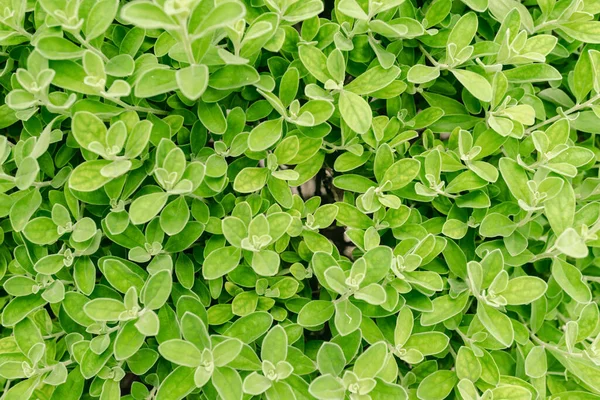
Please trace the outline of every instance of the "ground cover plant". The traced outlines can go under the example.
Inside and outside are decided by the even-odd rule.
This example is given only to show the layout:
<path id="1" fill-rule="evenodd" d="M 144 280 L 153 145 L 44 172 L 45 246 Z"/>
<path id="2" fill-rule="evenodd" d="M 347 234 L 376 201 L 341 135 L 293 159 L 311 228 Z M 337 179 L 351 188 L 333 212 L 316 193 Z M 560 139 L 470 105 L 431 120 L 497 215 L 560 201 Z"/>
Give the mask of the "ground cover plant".
<path id="1" fill-rule="evenodd" d="M 0 271 L 1 281 L 0 388 L 3 400 L 137 399 L 141 400 L 218 399 L 484 400 L 600 399 L 600 329 L 598 303 L 600 279 L 600 181 L 596 133 L 600 132 L 600 6 L 599 0 L 217 0 L 0 0 Z"/>

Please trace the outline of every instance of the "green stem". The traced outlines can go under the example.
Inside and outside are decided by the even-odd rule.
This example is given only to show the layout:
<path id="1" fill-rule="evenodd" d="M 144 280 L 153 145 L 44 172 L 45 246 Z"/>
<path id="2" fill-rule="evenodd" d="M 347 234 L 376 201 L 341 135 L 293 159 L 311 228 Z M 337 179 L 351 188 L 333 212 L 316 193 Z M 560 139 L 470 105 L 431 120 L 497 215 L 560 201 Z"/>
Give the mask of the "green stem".
<path id="1" fill-rule="evenodd" d="M 524 218 L 517 223 L 517 227 L 521 227 L 523 226 L 533 219 L 534 210 L 529 210 Z"/>
<path id="2" fill-rule="evenodd" d="M 531 263 L 543 259 L 548 258 L 552 258 L 557 255 L 561 253 L 557 251 L 553 251 L 551 252 L 546 252 L 539 254 L 530 260 Z"/>
<path id="3" fill-rule="evenodd" d="M 31 186 L 39 188 L 48 186 L 52 185 L 50 181 L 46 182 L 32 182 Z M 16 178 L 6 174 L 2 173 L 0 173 L 0 180 L 5 180 L 14 183 L 16 180 Z"/>
<path id="4" fill-rule="evenodd" d="M 436 190 L 436 194 L 437 193 L 451 199 L 455 199 L 459 197 L 458 195 L 451 194 L 444 191 Z"/>
<path id="5" fill-rule="evenodd" d="M 537 31 L 543 30 L 552 25 L 556 24 L 557 21 L 555 20 L 551 20 L 553 21 L 547 21 L 538 25 L 534 27 L 534 32 L 539 32 Z"/>
<path id="6" fill-rule="evenodd" d="M 584 358 L 583 354 L 570 353 L 556 346 L 543 341 L 543 340 L 539 339 L 537 336 L 530 332 L 530 337 L 534 343 L 535 342 L 538 345 L 544 348 L 556 351 L 568 357 L 580 358 Z"/>
<path id="7" fill-rule="evenodd" d="M 454 359 L 458 358 L 457 357 L 457 353 L 456 352 L 451 345 L 448 345 L 449 352 L 450 352 Z"/>
<path id="8" fill-rule="evenodd" d="M 108 62 L 109 60 L 107 56 L 99 50 L 90 44 L 87 40 L 83 38 L 79 32 L 72 32 L 73 36 L 87 49 L 93 52 L 100 57 L 101 57 L 104 62 Z"/>
<path id="9" fill-rule="evenodd" d="M 354 294 L 354 290 L 348 290 L 348 291 L 338 298 L 334 300 L 333 301 L 334 304 L 336 304 L 348 299 Z"/>
<path id="10" fill-rule="evenodd" d="M 24 28 L 14 25 L 10 24 L 5 21 L 2 22 L 20 34 L 26 37 L 31 41 L 31 40 L 33 37 L 33 35 L 25 30 Z"/>
<path id="11" fill-rule="evenodd" d="M 188 59 L 188 62 L 191 66 L 196 64 L 195 60 L 191 46 L 190 38 L 188 32 L 186 24 L 186 19 L 180 19 L 180 27 L 179 34 L 181 38 L 181 42 L 183 46 Z"/>
<path id="12" fill-rule="evenodd" d="M 46 340 L 51 339 L 58 338 L 65 335 L 67 333 L 63 331 L 57 333 L 44 336 L 43 339 Z"/>
<path id="13" fill-rule="evenodd" d="M 420 44 L 419 43 L 419 48 L 421 51 L 426 57 L 433 65 L 433 66 L 437 67 L 441 69 L 448 69 L 451 67 L 450 66 L 446 64 L 440 63 Z"/>
<path id="14" fill-rule="evenodd" d="M 584 358 L 584 354 L 579 354 L 571 353 L 562 349 L 555 345 L 545 342 L 536 336 L 529 328 L 521 316 L 519 319 L 524 326 L 527 330 L 532 341 L 538 345 L 546 349 L 549 349 L 554 351 L 559 352 L 568 357 Z"/>
<path id="15" fill-rule="evenodd" d="M 592 282 L 600 283 L 600 277 L 596 276 L 583 276 L 584 280 Z"/>
<path id="16" fill-rule="evenodd" d="M 568 115 L 593 105 L 594 102 L 600 99 L 600 94 L 596 94 L 596 95 L 592 97 L 584 103 L 578 104 L 571 108 L 553 117 L 548 119 L 525 130 L 525 134 L 527 135 L 543 126 L 553 123 L 564 117 L 562 116 Z"/>
<path id="17" fill-rule="evenodd" d="M 133 111 L 147 113 L 152 113 L 158 115 L 167 115 L 168 113 L 167 111 L 153 108 L 146 107 L 134 106 L 128 104 L 119 99 L 115 98 L 107 97 L 103 97 L 107 100 L 111 101 L 128 110 Z"/>

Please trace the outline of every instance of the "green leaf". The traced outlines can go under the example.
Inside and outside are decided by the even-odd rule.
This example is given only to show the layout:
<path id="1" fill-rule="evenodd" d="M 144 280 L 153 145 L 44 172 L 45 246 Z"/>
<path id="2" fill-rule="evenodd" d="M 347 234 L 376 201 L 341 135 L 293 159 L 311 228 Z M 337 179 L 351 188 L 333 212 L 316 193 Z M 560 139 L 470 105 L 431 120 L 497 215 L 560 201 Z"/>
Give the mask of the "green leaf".
<path id="1" fill-rule="evenodd" d="M 465 292 L 454 299 L 448 295 L 437 297 L 432 301 L 433 311 L 421 315 L 421 324 L 425 326 L 430 326 L 451 318 L 461 312 L 462 312 L 467 303 L 469 297 Z"/>
<path id="2" fill-rule="evenodd" d="M 55 243 L 60 236 L 56 225 L 51 218 L 45 217 L 37 217 L 27 223 L 23 231 L 24 234 L 27 239 L 32 242 L 39 245 L 47 245 Z"/>
<path id="3" fill-rule="evenodd" d="M 37 160 L 32 157 L 28 157 L 23 160 L 21 165 L 19 168 L 15 177 L 15 183 L 18 189 L 23 190 L 28 189 L 34 182 L 40 170 Z"/>
<path id="4" fill-rule="evenodd" d="M 201 358 L 202 354 L 193 344 L 179 339 L 173 339 L 164 342 L 159 345 L 158 350 L 162 357 L 176 364 L 188 367 L 196 367 L 200 366 Z"/>
<path id="5" fill-rule="evenodd" d="M 576 203 L 575 194 L 571 185 L 565 182 L 558 194 L 544 203 L 545 214 L 552 229 L 556 235 L 560 235 L 562 233 L 568 228 L 572 227 L 574 218 Z"/>
<path id="6" fill-rule="evenodd" d="M 135 225 L 146 223 L 155 217 L 164 207 L 169 197 L 168 193 L 162 192 L 157 192 L 141 196 L 134 200 L 131 205 L 129 211 L 129 217 L 131 222 Z"/>
<path id="7" fill-rule="evenodd" d="M 65 60 L 81 58 L 83 54 L 84 50 L 67 39 L 56 36 L 47 36 L 49 37 L 44 37 L 37 41 L 36 50 L 40 52 L 45 58 L 53 60 Z"/>
<path id="8" fill-rule="evenodd" d="M 34 311 L 45 305 L 46 301 L 42 299 L 38 293 L 15 298 L 7 304 L 2 313 L 2 325 L 8 327 L 14 326 L 25 318 Z"/>
<path id="9" fill-rule="evenodd" d="M 327 65 L 327 57 L 319 49 L 314 46 L 307 45 L 303 45 L 298 48 L 298 52 L 300 59 L 306 68 L 315 78 L 323 83 L 327 82 L 331 78 L 328 72 Z"/>
<path id="10" fill-rule="evenodd" d="M 144 342 L 145 336 L 139 332 L 135 321 L 128 321 L 121 329 L 117 335 L 114 346 L 115 359 L 120 360 L 125 360 L 132 356 L 140 349 Z"/>
<path id="11" fill-rule="evenodd" d="M 510 347 L 514 339 L 514 332 L 510 318 L 498 310 L 487 305 L 480 301 L 477 306 L 477 316 L 488 332 L 496 339 L 506 347 Z"/>
<path id="12" fill-rule="evenodd" d="M 115 258 L 109 258 L 105 259 L 101 259 L 99 263 L 101 271 L 112 287 L 125 294 L 130 287 L 135 287 L 138 292 L 142 290 L 144 283 L 145 274 L 141 274 L 137 271 L 129 264 L 132 264 Z M 93 271 L 95 275 L 95 267 Z"/>
<path id="13" fill-rule="evenodd" d="M 434 80 L 438 78 L 440 74 L 440 69 L 437 67 L 432 67 L 424 65 L 419 64 L 412 66 L 408 72 L 407 79 L 410 82 L 418 84 L 423 84 Z"/>
<path id="14" fill-rule="evenodd" d="M 272 328 L 267 334 L 263 340 L 261 351 L 261 359 L 269 361 L 274 364 L 285 360 L 287 356 L 288 339 L 285 330 L 279 325 Z"/>
<path id="15" fill-rule="evenodd" d="M 548 64 L 530 64 L 521 66 L 505 71 L 504 74 L 509 82 L 515 83 L 538 82 L 557 81 L 562 79 L 561 73 Z"/>
<path id="16" fill-rule="evenodd" d="M 560 24 L 560 29 L 568 35 L 577 40 L 587 43 L 592 43 L 596 44 L 600 43 L 600 24 L 595 21 L 580 21 L 576 22 L 568 22 Z"/>
<path id="17" fill-rule="evenodd" d="M 203 65 L 191 65 L 176 72 L 176 79 L 179 89 L 184 95 L 191 100 L 196 100 L 202 96 L 208 85 L 209 81 L 209 72 L 207 66 Z"/>
<path id="18" fill-rule="evenodd" d="M 547 360 L 545 350 L 542 346 L 536 346 L 531 349 L 528 354 L 525 361 L 525 369 L 526 373 L 529 377 L 536 378 L 540 378 L 546 375 L 547 371 Z"/>
<path id="19" fill-rule="evenodd" d="M 75 368 L 70 371 L 65 382 L 55 388 L 50 399 L 53 400 L 76 400 L 80 398 L 83 392 L 84 388 L 85 380 L 82 375 L 79 368 Z"/>
<path id="20" fill-rule="evenodd" d="M 177 77 L 177 73 L 175 70 L 159 68 L 155 68 L 147 71 L 141 75 L 135 86 L 134 93 L 136 97 L 145 98 L 151 97 L 166 93 L 178 89 Z"/>
<path id="21" fill-rule="evenodd" d="M 342 336 L 345 336 L 353 332 L 359 328 L 362 316 L 361 310 L 348 300 L 343 300 L 335 304 L 335 327 Z"/>
<path id="22" fill-rule="evenodd" d="M 491 237 L 500 236 L 505 237 L 509 236 L 514 232 L 518 225 L 507 217 L 499 213 L 492 213 L 485 216 L 479 228 L 479 232 L 481 236 L 486 237 Z"/>
<path id="23" fill-rule="evenodd" d="M 435 354 L 439 354 L 447 348 L 450 339 L 444 334 L 439 332 L 424 332 L 422 333 L 417 333 L 412 335 L 405 344 L 405 348 L 417 350 L 425 356 Z"/>
<path id="24" fill-rule="evenodd" d="M 356 360 L 352 371 L 361 379 L 370 378 L 374 378 L 383 367 L 382 361 L 386 359 L 387 355 L 387 346 L 385 342 L 381 341 L 372 345 L 359 356 Z"/>
<path id="25" fill-rule="evenodd" d="M 249 167 L 242 170 L 235 178 L 233 185 L 234 190 L 241 193 L 251 193 L 259 190 L 265 185 L 268 175 L 268 170 L 265 168 L 251 168 Z"/>
<path id="26" fill-rule="evenodd" d="M 216 7 L 212 8 L 208 14 L 199 16 L 202 18 L 202 22 L 196 24 L 192 23 L 197 21 L 194 17 L 190 22 L 190 31 L 195 35 L 203 36 L 208 34 L 219 28 L 231 25 L 236 21 L 244 17 L 246 10 L 242 3 L 235 1 L 230 1 L 218 4 Z M 205 8 L 197 8 L 196 11 L 204 12 Z"/>
<path id="27" fill-rule="evenodd" d="M 315 327 L 321 325 L 329 320 L 333 316 L 335 309 L 333 304 L 327 301 L 315 300 L 304 305 L 298 314 L 298 324 L 304 327 Z"/>
<path id="28" fill-rule="evenodd" d="M 239 355 L 241 351 L 244 343 L 237 339 L 228 339 L 216 345 L 213 349 L 213 354 L 215 365 L 219 367 L 225 366 L 235 359 Z"/>
<path id="29" fill-rule="evenodd" d="M 533 194 L 526 183 L 529 179 L 524 169 L 516 162 L 508 158 L 502 158 L 499 163 L 499 170 L 511 193 L 514 197 L 528 205 L 533 205 Z"/>
<path id="30" fill-rule="evenodd" d="M 156 394 L 156 400 L 170 400 L 175 399 L 179 400 L 184 398 L 188 394 L 192 392 L 196 387 L 194 379 L 194 375 L 195 369 L 189 367 L 179 366 L 172 371 L 164 380 L 161 384 Z"/>
<path id="31" fill-rule="evenodd" d="M 506 300 L 508 304 L 513 305 L 528 304 L 543 296 L 547 288 L 547 284 L 541 278 L 530 276 L 522 276 L 509 280 L 507 287 L 500 293 Z"/>
<path id="32" fill-rule="evenodd" d="M 469 12 L 462 16 L 456 23 L 449 34 L 446 46 L 452 45 L 456 46 L 455 54 L 457 54 L 463 49 L 471 43 L 477 31 L 478 23 L 477 14 L 473 12 Z"/>
<path id="33" fill-rule="evenodd" d="M 280 261 L 279 255 L 275 252 L 271 250 L 261 250 L 253 254 L 252 261 L 252 267 L 257 274 L 263 276 L 274 276 L 278 272 Z"/>
<path id="34" fill-rule="evenodd" d="M 117 13 L 119 3 L 115 0 L 104 0 L 95 4 L 89 12 L 89 18 L 85 20 L 84 30 L 85 36 L 88 41 L 94 39 L 104 33 L 109 27 L 113 21 Z"/>
<path id="35" fill-rule="evenodd" d="M 391 181 L 391 187 L 387 188 L 389 190 L 397 190 L 402 188 L 409 184 L 418 175 L 421 163 L 415 159 L 402 159 L 391 165 L 385 172 L 380 182 L 384 185 L 387 181 Z"/>
<path id="36" fill-rule="evenodd" d="M 246 377 L 243 382 L 243 392 L 252 395 L 259 395 L 263 393 L 271 387 L 272 383 L 269 379 L 262 375 L 256 372 L 253 372 Z"/>
<path id="37" fill-rule="evenodd" d="M 271 315 L 265 312 L 256 312 L 252 314 L 241 318 L 236 321 L 225 331 L 224 335 L 230 337 L 236 338 L 245 343 L 251 343 L 268 331 L 271 326 L 273 319 Z"/>
<path id="38" fill-rule="evenodd" d="M 377 187 L 376 183 L 367 178 L 360 175 L 348 174 L 344 174 L 346 175 L 341 175 L 334 178 L 333 183 L 339 189 L 361 193 L 367 192 L 369 188 Z"/>
<path id="39" fill-rule="evenodd" d="M 233 247 L 223 247 L 210 253 L 204 262 L 203 269 L 203 276 L 207 279 L 216 279 L 232 271 L 238 266 L 241 253 L 239 248 Z"/>
<path id="40" fill-rule="evenodd" d="M 444 370 L 440 370 L 434 372 L 423 379 L 420 383 L 417 390 L 417 396 L 423 400 L 442 400 L 448 396 L 458 381 L 456 374 L 452 371 Z"/>
<path id="41" fill-rule="evenodd" d="M 368 103 L 361 97 L 351 92 L 345 91 L 340 92 L 339 105 L 339 109 L 344 121 L 351 129 L 360 134 L 365 134 L 370 129 L 372 120 L 372 112 Z"/>
<path id="42" fill-rule="evenodd" d="M 244 86 L 251 85 L 258 82 L 260 78 L 257 71 L 251 66 L 241 64 L 243 65 L 227 65 L 211 74 L 208 83 L 209 86 L 215 89 L 224 90 L 236 89 Z"/>
<path id="43" fill-rule="evenodd" d="M 84 309 L 85 313 L 91 318 L 96 321 L 117 321 L 126 310 L 125 305 L 121 301 L 108 298 L 100 298 L 92 300 L 85 304 Z"/>
<path id="44" fill-rule="evenodd" d="M 343 382 L 333 376 L 329 375 L 323 375 L 318 377 L 313 381 L 311 383 L 309 389 L 311 395 L 320 400 L 328 400 L 333 399 L 340 400 L 344 399 L 345 389 Z"/>
<path id="45" fill-rule="evenodd" d="M 151 275 L 147 281 L 143 290 L 142 300 L 146 308 L 153 310 L 161 308 L 165 303 L 171 294 L 172 280 L 171 271 L 167 269 L 158 272 L 153 275 Z"/>
<path id="46" fill-rule="evenodd" d="M 567 229 L 563 231 L 557 239 L 555 244 L 556 248 L 566 255 L 575 258 L 585 258 L 588 254 L 588 249 L 585 242 L 584 238 L 579 235 L 575 229 L 571 228 L 567 228 Z"/>
<path id="47" fill-rule="evenodd" d="M 325 342 L 319 349 L 317 356 L 317 364 L 320 372 L 324 375 L 330 374 L 334 376 L 339 376 L 344 369 L 346 362 L 343 351 L 339 345 L 329 342 Z"/>
<path id="48" fill-rule="evenodd" d="M 393 66 L 391 68 L 385 69 L 380 66 L 375 66 L 359 76 L 347 85 L 345 85 L 344 90 L 360 95 L 367 95 L 382 89 L 386 87 L 396 79 L 400 73 L 400 68 Z"/>
<path id="49" fill-rule="evenodd" d="M 592 296 L 590 290 L 586 283 L 582 279 L 582 274 L 576 267 L 558 258 L 554 258 L 552 265 L 552 276 L 563 290 L 571 297 L 579 303 L 590 303 Z"/>
<path id="50" fill-rule="evenodd" d="M 462 345 L 457 353 L 456 364 L 456 374 L 459 379 L 467 379 L 475 383 L 480 377 L 482 372 L 482 368 L 480 363 L 474 352 L 471 348 Z"/>
<path id="51" fill-rule="evenodd" d="M 46 256 L 37 261 L 34 268 L 37 272 L 47 275 L 51 275 L 56 273 L 61 270 L 64 265 L 65 261 L 65 256 L 58 254 Z"/>
<path id="52" fill-rule="evenodd" d="M 190 211 L 184 197 L 180 196 L 175 200 L 168 204 L 162 211 L 160 215 L 160 223 L 161 227 L 166 234 L 172 236 L 177 234 L 183 230 L 188 222 L 190 214 Z"/>
<path id="53" fill-rule="evenodd" d="M 13 386 L 4 394 L 3 398 L 7 400 L 17 400 L 31 397 L 36 387 L 40 382 L 41 376 L 35 376 L 30 378 L 23 380 Z"/>
<path id="54" fill-rule="evenodd" d="M 124 20 L 147 29 L 170 29 L 177 28 L 176 22 L 167 15 L 159 6 L 148 1 L 137 1 L 127 4 L 122 8 L 121 15 Z"/>
<path id="55" fill-rule="evenodd" d="M 266 150 L 278 142 L 282 135 L 283 119 L 279 118 L 274 120 L 266 121 L 253 128 L 248 138 L 248 148 L 253 151 L 259 152 L 260 151 Z"/>
<path id="56" fill-rule="evenodd" d="M 94 192 L 102 187 L 113 179 L 110 177 L 104 176 L 101 172 L 106 166 L 110 165 L 111 161 L 101 160 L 94 161 L 88 161 L 77 166 L 72 172 L 69 178 L 69 187 L 73 190 L 81 192 Z"/>
<path id="57" fill-rule="evenodd" d="M 454 69 L 450 71 L 456 78 L 473 96 L 482 101 L 486 102 L 490 102 L 492 99 L 492 88 L 490 84 L 487 79 L 476 73 L 468 70 L 454 70 Z"/>
<path id="58" fill-rule="evenodd" d="M 238 372 L 232 368 L 228 367 L 216 367 L 212 376 L 212 382 L 216 389 L 221 399 L 226 400 L 241 400 L 243 397 L 242 380 Z"/>
<path id="59" fill-rule="evenodd" d="M 14 231 L 18 232 L 22 231 L 32 216 L 42 203 L 42 199 L 39 190 L 30 190 L 22 195 L 18 200 L 14 202 L 9 211 L 9 217 L 11 225 Z"/>

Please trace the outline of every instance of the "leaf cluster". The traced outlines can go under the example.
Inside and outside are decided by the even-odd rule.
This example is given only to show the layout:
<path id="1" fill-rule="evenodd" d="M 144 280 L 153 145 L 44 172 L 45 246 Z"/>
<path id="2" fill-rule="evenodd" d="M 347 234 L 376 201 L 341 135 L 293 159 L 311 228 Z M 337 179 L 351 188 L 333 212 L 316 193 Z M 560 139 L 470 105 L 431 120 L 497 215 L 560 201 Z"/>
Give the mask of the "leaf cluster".
<path id="1" fill-rule="evenodd" d="M 387 400 L 477 400 L 600 400 L 600 180 L 599 176 L 600 91 L 600 1 L 589 0 L 0 0 L 0 390 L 3 400 L 183 400 Z"/>

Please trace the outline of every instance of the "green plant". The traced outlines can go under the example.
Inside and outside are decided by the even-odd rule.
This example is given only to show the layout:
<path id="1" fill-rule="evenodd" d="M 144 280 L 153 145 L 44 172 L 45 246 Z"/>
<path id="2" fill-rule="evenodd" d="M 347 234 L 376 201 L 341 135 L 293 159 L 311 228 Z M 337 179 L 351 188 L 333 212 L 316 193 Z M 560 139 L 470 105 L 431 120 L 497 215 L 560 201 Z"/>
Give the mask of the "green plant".
<path id="1" fill-rule="evenodd" d="M 539 398 L 593 400 L 600 398 L 600 316 L 597 297 L 600 283 L 600 187 L 597 134 L 600 130 L 600 3 L 595 0 L 132 0 L 0 0 L 0 271 L 1 283 L 0 386 L 3 400 L 133 399 L 138 400 L 220 399 L 306 399 L 533 400 Z"/>

